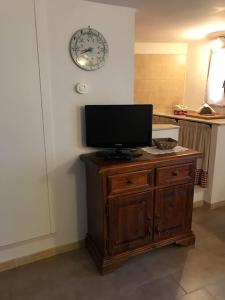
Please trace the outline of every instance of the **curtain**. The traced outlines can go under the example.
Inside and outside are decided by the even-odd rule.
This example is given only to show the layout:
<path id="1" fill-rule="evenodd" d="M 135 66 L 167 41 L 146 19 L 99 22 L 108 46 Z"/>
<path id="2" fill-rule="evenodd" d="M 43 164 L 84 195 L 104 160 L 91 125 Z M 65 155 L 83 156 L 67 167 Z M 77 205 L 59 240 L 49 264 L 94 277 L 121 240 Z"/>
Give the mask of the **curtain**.
<path id="1" fill-rule="evenodd" d="M 207 89 L 207 103 L 213 105 L 218 105 L 225 106 L 225 49 L 221 49 L 214 52 L 211 57 L 208 76 Z"/>
<path id="2" fill-rule="evenodd" d="M 203 159 L 199 159 L 197 162 L 197 166 L 195 180 L 195 184 L 200 186 L 206 188 L 208 184 L 208 174 L 209 156 L 210 152 L 211 132 L 211 128 L 209 125 L 201 123 L 188 121 L 179 120 L 178 125 L 180 126 L 179 141 L 178 140 L 179 145 L 199 151 L 203 153 Z"/>

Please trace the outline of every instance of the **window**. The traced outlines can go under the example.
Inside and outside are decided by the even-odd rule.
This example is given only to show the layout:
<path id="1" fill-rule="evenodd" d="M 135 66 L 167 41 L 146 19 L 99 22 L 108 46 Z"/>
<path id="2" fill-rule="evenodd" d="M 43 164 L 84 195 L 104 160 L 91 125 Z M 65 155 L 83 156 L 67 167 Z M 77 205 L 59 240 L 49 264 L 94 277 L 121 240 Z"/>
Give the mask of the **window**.
<path id="1" fill-rule="evenodd" d="M 212 53 L 211 60 L 209 70 L 208 80 L 207 87 L 207 100 L 208 104 L 211 104 L 225 106 L 225 49 L 221 49 L 216 51 Z"/>

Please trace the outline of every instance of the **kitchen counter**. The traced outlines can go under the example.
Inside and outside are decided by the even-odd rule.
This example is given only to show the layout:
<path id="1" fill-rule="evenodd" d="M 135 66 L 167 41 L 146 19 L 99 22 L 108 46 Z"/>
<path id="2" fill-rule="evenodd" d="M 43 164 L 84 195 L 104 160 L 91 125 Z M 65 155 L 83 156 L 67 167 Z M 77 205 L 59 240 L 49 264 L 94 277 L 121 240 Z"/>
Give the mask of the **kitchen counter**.
<path id="1" fill-rule="evenodd" d="M 158 138 L 172 138 L 176 140 L 178 140 L 179 132 L 179 128 L 181 128 L 177 125 L 167 124 L 153 124 L 152 131 L 152 137 L 153 139 Z"/>
<path id="2" fill-rule="evenodd" d="M 225 119 L 217 119 L 207 120 L 190 117 L 188 117 L 181 115 L 175 115 L 170 111 L 154 111 L 153 115 L 157 116 L 179 120 L 185 120 L 193 122 L 203 123 L 211 125 L 211 136 L 210 151 L 209 162 L 208 177 L 209 184 L 207 188 L 202 195 L 196 196 L 196 199 L 203 200 L 209 204 L 213 208 L 225 205 L 225 187 L 224 183 L 225 173 L 224 161 L 225 145 Z M 153 131 L 153 133 L 162 132 L 168 132 L 168 130 L 161 130 L 157 131 Z M 161 124 L 157 127 L 160 128 Z M 168 124 L 164 125 L 168 127 Z M 177 126 L 175 124 L 171 126 Z M 203 197 L 200 199 L 199 196 Z"/>
<path id="3" fill-rule="evenodd" d="M 179 120 L 187 120 L 197 122 L 199 122 L 212 125 L 225 125 L 225 119 L 214 119 L 208 120 L 197 118 L 191 117 L 187 117 L 183 115 L 175 115 L 171 112 L 160 112 L 154 111 L 153 114 L 157 116 L 159 116 L 171 118 Z"/>
<path id="4" fill-rule="evenodd" d="M 179 126 L 178 125 L 166 124 L 153 124 L 153 129 L 152 127 L 153 131 L 165 130 L 178 129 L 179 129 Z"/>

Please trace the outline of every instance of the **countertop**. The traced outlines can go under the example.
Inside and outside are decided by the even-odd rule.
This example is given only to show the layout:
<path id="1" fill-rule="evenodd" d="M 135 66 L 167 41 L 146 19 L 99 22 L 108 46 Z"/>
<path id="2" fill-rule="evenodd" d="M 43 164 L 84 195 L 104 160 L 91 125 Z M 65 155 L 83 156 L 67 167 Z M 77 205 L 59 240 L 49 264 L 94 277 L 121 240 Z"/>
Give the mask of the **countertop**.
<path id="1" fill-rule="evenodd" d="M 180 126 L 171 124 L 153 124 L 152 126 L 152 130 L 155 131 L 164 130 L 179 129 Z"/>
<path id="2" fill-rule="evenodd" d="M 154 111 L 153 114 L 157 116 L 159 116 L 173 118 L 180 120 L 187 120 L 192 121 L 199 122 L 212 125 L 225 125 L 225 119 L 216 119 L 208 120 L 202 119 L 191 117 L 187 117 L 183 115 L 175 115 L 171 112 L 164 112 Z"/>
<path id="3" fill-rule="evenodd" d="M 158 155 L 154 155 L 146 152 L 142 150 L 143 155 L 137 158 L 127 161 L 119 161 L 121 160 L 116 161 L 104 160 L 105 159 L 99 157 L 94 153 L 82 154 L 80 157 L 82 161 L 87 162 L 91 161 L 91 162 L 95 164 L 101 169 L 100 172 L 102 173 L 107 172 L 111 170 L 123 167 L 125 173 L 126 168 L 128 168 L 130 172 L 132 167 L 140 166 L 141 164 L 146 167 L 153 166 L 156 164 L 164 166 L 164 163 L 172 162 L 173 160 L 177 161 L 177 159 L 179 159 L 183 162 L 187 159 L 197 159 L 202 157 L 202 153 L 198 152 L 199 151 L 192 150 L 188 149 L 190 150 L 180 152 L 172 153 L 166 153 Z"/>

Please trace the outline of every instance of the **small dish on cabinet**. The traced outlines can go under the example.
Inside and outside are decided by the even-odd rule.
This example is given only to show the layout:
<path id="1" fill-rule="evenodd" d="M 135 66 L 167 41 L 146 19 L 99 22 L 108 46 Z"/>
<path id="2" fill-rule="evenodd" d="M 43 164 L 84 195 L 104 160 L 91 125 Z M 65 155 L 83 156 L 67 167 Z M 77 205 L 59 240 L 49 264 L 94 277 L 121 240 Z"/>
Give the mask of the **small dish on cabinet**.
<path id="1" fill-rule="evenodd" d="M 152 140 L 154 141 L 156 147 L 159 149 L 164 150 L 172 149 L 177 146 L 177 141 L 171 138 L 157 138 Z"/>

